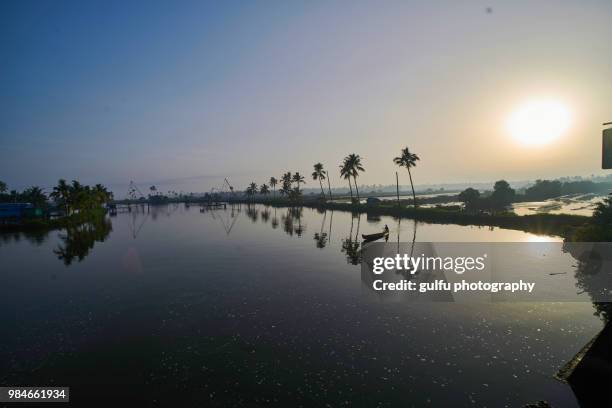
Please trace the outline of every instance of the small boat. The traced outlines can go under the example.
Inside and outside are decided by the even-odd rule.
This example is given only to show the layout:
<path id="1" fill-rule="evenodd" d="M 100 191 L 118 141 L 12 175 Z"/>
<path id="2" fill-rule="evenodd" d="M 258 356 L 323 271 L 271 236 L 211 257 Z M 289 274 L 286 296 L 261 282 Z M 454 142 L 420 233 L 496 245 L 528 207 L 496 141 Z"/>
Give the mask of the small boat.
<path id="1" fill-rule="evenodd" d="M 386 232 L 379 232 L 381 233 L 367 234 L 362 234 L 362 237 L 364 241 L 372 241 L 380 239 L 386 237 L 390 233 Z"/>

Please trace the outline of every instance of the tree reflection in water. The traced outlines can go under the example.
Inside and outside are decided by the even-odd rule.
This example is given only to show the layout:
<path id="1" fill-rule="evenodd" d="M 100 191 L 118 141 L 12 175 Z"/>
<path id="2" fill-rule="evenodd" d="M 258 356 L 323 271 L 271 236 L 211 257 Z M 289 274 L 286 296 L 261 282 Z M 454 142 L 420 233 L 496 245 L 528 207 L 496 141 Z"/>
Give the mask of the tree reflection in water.
<path id="1" fill-rule="evenodd" d="M 278 228 L 279 222 L 278 218 L 276 213 L 277 211 L 276 207 L 274 207 L 274 214 L 271 221 L 271 225 L 273 229 L 274 229 Z"/>
<path id="2" fill-rule="evenodd" d="M 348 263 L 355 265 L 359 265 L 361 263 L 362 255 L 360 250 L 361 244 L 359 240 L 358 240 L 360 224 L 361 217 L 361 213 L 351 213 L 351 226 L 350 230 L 349 237 L 342 240 L 341 252 L 345 253 L 346 257 Z M 357 218 L 357 230 L 353 239 L 353 233 L 354 219 Z"/>
<path id="3" fill-rule="evenodd" d="M 78 226 L 67 228 L 65 234 L 60 234 L 60 238 L 62 242 L 53 252 L 57 255 L 58 259 L 62 260 L 65 265 L 71 265 L 75 259 L 82 261 L 89 253 L 94 246 L 95 242 L 103 242 L 108 236 L 112 230 L 112 225 L 111 221 L 104 217 L 102 217 L 93 221 L 82 224 Z"/>
<path id="4" fill-rule="evenodd" d="M 301 237 L 305 230 L 305 228 L 302 224 L 301 221 L 303 214 L 303 207 L 289 207 L 286 214 L 281 217 L 283 225 L 283 229 L 288 235 L 292 236 L 295 234 L 299 237 Z M 274 225 L 274 219 L 273 222 Z"/>
<path id="5" fill-rule="evenodd" d="M 328 238 L 328 233 L 324 232 L 324 228 L 326 220 L 327 212 L 328 211 L 324 210 L 317 209 L 318 213 L 323 213 L 322 221 L 321 225 L 320 232 L 316 232 L 313 239 L 315 240 L 316 246 L 317 248 L 322 249 L 326 247 Z"/>
<path id="6" fill-rule="evenodd" d="M 255 206 L 256 205 L 247 204 L 247 208 L 246 213 L 248 218 L 255 224 L 258 220 L 259 216 L 259 212 Z"/>

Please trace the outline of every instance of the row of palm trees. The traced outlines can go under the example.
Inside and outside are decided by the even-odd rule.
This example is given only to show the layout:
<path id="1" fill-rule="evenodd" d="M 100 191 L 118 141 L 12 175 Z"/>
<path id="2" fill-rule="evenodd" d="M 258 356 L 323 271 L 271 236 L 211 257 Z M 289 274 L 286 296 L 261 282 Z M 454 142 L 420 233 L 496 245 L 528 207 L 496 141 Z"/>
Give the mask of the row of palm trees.
<path id="1" fill-rule="evenodd" d="M 82 184 L 75 180 L 68 184 L 65 179 L 60 179 L 50 194 L 50 198 L 61 207 L 62 207 L 67 215 L 77 211 L 84 211 L 94 209 L 100 207 L 104 204 L 113 200 L 113 194 L 106 189 L 103 185 L 97 184 L 92 187 Z"/>
<path id="2" fill-rule="evenodd" d="M 275 197 L 276 195 L 276 186 L 280 184 L 279 193 L 291 199 L 298 199 L 301 195 L 300 184 L 305 184 L 305 178 L 298 172 L 294 173 L 288 172 L 281 176 L 280 180 L 273 177 L 270 178 L 269 185 L 264 183 L 259 189 L 256 183 L 252 182 L 245 191 L 248 196 L 252 198 L 258 193 L 264 195 L 270 194 L 270 186 Z M 352 153 L 345 157 L 340 167 L 340 176 L 348 181 L 351 200 L 354 203 L 353 192 L 353 185 L 354 183 L 357 204 L 360 200 L 357 178 L 361 172 L 366 172 L 360 155 Z M 393 159 L 394 164 L 407 169 L 409 175 L 413 198 L 415 209 L 417 205 L 413 181 L 411 173 L 411 168 L 416 167 L 419 156 L 411 152 L 407 146 L 401 150 L 401 154 Z M 321 196 L 325 199 L 325 193 L 323 185 L 323 181 L 327 180 L 329 199 L 332 199 L 331 189 L 328 171 L 324 167 L 322 163 L 316 163 L 313 167 L 312 179 L 319 182 L 321 190 Z M 398 185 L 398 203 L 399 201 L 399 182 L 396 178 Z M 295 188 L 292 184 L 296 184 Z"/>

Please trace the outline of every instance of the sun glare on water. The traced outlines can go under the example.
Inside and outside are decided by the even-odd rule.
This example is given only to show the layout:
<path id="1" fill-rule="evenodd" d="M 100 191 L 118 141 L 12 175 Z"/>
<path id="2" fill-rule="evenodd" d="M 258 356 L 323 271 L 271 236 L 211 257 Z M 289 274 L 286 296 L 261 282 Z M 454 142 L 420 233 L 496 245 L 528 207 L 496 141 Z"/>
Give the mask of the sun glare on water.
<path id="1" fill-rule="evenodd" d="M 514 139 L 525 145 L 536 146 L 546 145 L 553 142 L 564 134 L 569 128 L 571 124 L 571 113 L 567 106 L 559 101 L 551 100 L 540 100 L 536 101 L 530 101 L 525 103 L 512 113 L 507 122 L 507 130 Z"/>

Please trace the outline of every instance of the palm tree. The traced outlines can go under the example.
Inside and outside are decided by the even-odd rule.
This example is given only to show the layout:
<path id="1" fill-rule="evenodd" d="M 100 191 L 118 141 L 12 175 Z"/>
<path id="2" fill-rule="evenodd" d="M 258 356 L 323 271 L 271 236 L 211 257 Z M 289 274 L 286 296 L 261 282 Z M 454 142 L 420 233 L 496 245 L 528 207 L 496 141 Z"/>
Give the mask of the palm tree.
<path id="1" fill-rule="evenodd" d="M 262 184 L 260 188 L 260 194 L 265 195 L 269 194 L 270 192 L 269 188 L 266 184 Z"/>
<path id="2" fill-rule="evenodd" d="M 351 204 L 353 201 L 353 196 L 351 180 L 351 173 L 348 161 L 345 158 L 342 165 L 340 165 L 340 174 L 344 179 L 348 180 L 350 190 L 351 200 Z"/>
<path id="3" fill-rule="evenodd" d="M 285 195 L 289 195 L 290 191 L 291 193 L 291 188 L 292 176 L 291 172 L 286 172 L 282 177 L 281 176 L 282 186 L 280 190 L 281 194 Z"/>
<path id="4" fill-rule="evenodd" d="M 295 182 L 297 185 L 297 190 L 298 194 L 300 190 L 300 185 L 301 183 L 305 184 L 305 180 L 304 176 L 300 175 L 299 172 L 295 172 L 292 178 L 292 182 Z"/>
<path id="5" fill-rule="evenodd" d="M 252 200 L 257 192 L 257 184 L 253 182 L 247 187 L 246 192 L 246 194 L 251 197 Z"/>
<path id="6" fill-rule="evenodd" d="M 353 178 L 356 189 L 358 203 L 360 199 L 356 178 L 358 177 L 360 171 L 365 171 L 362 165 L 360 156 L 355 154 L 349 154 L 345 159 L 345 163 L 346 161 L 350 174 Z"/>
<path id="7" fill-rule="evenodd" d="M 33 186 L 24 190 L 21 194 L 23 200 L 28 202 L 32 204 L 37 207 L 46 207 L 47 203 L 47 198 L 45 194 L 41 188 L 37 186 Z"/>
<path id="8" fill-rule="evenodd" d="M 273 191 L 273 195 L 275 198 L 275 188 L 278 182 L 278 181 L 275 177 L 271 177 L 269 181 L 269 185 L 272 187 Z"/>
<path id="9" fill-rule="evenodd" d="M 393 159 L 395 164 L 401 167 L 406 167 L 408 171 L 411 184 L 413 198 L 414 208 L 417 209 L 417 204 L 415 192 L 412 178 L 410 168 L 416 167 L 416 162 L 421 159 L 415 154 L 410 152 L 408 146 L 401 150 L 401 155 Z"/>
<path id="10" fill-rule="evenodd" d="M 70 187 L 67 183 L 65 179 L 59 179 L 57 186 L 54 187 L 52 192 L 50 196 L 57 204 L 63 207 L 66 215 L 69 215 L 70 211 L 69 201 L 70 197 Z"/>
<path id="11" fill-rule="evenodd" d="M 93 188 L 93 193 L 96 199 L 99 203 L 99 204 L 103 204 L 108 202 L 112 200 L 113 196 L 113 194 L 106 189 L 106 187 L 100 184 L 96 184 Z"/>
<path id="12" fill-rule="evenodd" d="M 326 173 L 323 169 L 323 165 L 320 163 L 316 163 L 314 166 L 314 170 L 312 174 L 313 181 L 314 180 L 319 180 L 321 189 L 322 197 L 325 198 L 325 196 L 323 188 L 322 181 L 326 179 Z"/>

